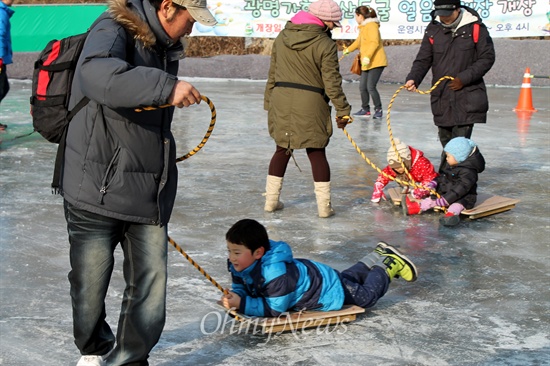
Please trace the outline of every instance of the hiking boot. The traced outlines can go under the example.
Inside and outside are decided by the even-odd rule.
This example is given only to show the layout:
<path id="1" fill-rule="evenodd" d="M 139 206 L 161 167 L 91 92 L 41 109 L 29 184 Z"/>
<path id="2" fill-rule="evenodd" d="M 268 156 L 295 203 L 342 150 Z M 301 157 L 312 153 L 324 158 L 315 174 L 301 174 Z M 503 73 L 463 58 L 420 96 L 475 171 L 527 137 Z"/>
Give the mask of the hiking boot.
<path id="1" fill-rule="evenodd" d="M 361 109 L 359 111 L 353 114 L 353 116 L 368 117 L 372 116 L 369 110 Z"/>
<path id="2" fill-rule="evenodd" d="M 383 115 L 382 110 L 383 109 L 375 109 L 375 113 L 374 114 L 373 119 L 378 119 L 382 118 Z"/>
<path id="3" fill-rule="evenodd" d="M 443 218 L 442 216 L 439 220 L 440 224 L 442 224 L 444 226 L 455 226 L 459 224 L 460 220 L 460 219 L 459 215 L 454 215 L 453 213 L 449 212 L 447 212 Z"/>
<path id="4" fill-rule="evenodd" d="M 360 260 L 371 269 L 374 265 L 385 269 L 391 281 L 394 278 L 398 278 L 400 277 L 409 282 L 414 282 L 417 278 L 417 269 L 410 259 L 401 253 L 395 248 L 382 241 L 380 241 L 374 251 L 362 259 Z"/>
<path id="5" fill-rule="evenodd" d="M 421 213 L 420 204 L 417 202 L 410 199 L 408 194 L 403 194 L 401 200 L 401 205 L 403 212 L 404 216 L 420 214 Z"/>

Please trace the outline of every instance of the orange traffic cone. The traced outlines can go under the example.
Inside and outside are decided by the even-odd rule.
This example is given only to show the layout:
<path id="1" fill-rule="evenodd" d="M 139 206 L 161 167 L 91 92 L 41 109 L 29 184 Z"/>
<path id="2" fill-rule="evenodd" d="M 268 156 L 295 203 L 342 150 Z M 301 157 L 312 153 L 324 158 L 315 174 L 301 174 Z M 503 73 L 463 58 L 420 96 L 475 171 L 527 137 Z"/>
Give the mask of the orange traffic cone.
<path id="1" fill-rule="evenodd" d="M 515 111 L 529 111 L 534 112 L 538 111 L 533 107 L 532 99 L 531 82 L 531 78 L 530 69 L 526 68 L 524 75 L 519 97 L 518 103 L 514 110 Z"/>

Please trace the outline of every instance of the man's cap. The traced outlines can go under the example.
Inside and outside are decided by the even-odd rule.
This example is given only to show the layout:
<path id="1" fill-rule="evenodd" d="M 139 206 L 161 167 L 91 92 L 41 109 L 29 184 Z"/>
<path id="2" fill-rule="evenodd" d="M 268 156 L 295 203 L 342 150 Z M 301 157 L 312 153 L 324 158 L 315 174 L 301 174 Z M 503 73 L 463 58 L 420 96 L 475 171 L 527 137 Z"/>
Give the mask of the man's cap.
<path id="1" fill-rule="evenodd" d="M 455 10 L 460 8 L 460 0 L 435 0 L 434 3 L 434 7 L 435 11 L 434 16 L 450 16 Z"/>
<path id="2" fill-rule="evenodd" d="M 308 10 L 309 13 L 324 21 L 329 21 L 333 22 L 336 27 L 341 27 L 340 21 L 342 18 L 342 12 L 339 6 L 335 1 L 331 0 L 318 0 L 318 1 L 311 3 Z"/>
<path id="3" fill-rule="evenodd" d="M 201 24 L 207 26 L 213 26 L 218 23 L 207 7 L 207 0 L 172 0 L 173 3 L 177 4 L 186 8 L 194 19 Z"/>

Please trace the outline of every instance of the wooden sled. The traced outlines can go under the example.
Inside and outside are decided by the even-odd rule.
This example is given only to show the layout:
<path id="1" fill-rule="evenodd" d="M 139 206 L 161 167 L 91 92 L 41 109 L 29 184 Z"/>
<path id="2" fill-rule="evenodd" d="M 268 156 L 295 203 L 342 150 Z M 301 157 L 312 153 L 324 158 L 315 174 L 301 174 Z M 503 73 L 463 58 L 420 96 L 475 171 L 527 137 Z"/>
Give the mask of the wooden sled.
<path id="1" fill-rule="evenodd" d="M 477 197 L 476 205 L 472 209 L 464 210 L 460 213 L 471 219 L 475 219 L 511 210 L 521 200 L 508 198 L 500 196 L 496 196 L 484 193 L 480 193 Z M 387 190 L 394 205 L 400 206 L 401 202 L 402 192 L 402 187 L 394 187 Z M 416 201 L 412 196 L 410 196 L 411 200 Z"/>
<path id="2" fill-rule="evenodd" d="M 237 320 L 243 323 L 250 323 L 241 327 L 256 333 L 268 334 L 273 333 L 279 333 L 287 331 L 301 331 L 308 328 L 316 328 L 327 325 L 336 325 L 344 323 L 348 323 L 356 319 L 357 314 L 365 312 L 365 309 L 355 305 L 344 305 L 342 309 L 335 311 L 312 311 L 292 312 L 284 313 L 278 317 L 251 317 L 237 312 L 233 310 L 224 309 Z"/>

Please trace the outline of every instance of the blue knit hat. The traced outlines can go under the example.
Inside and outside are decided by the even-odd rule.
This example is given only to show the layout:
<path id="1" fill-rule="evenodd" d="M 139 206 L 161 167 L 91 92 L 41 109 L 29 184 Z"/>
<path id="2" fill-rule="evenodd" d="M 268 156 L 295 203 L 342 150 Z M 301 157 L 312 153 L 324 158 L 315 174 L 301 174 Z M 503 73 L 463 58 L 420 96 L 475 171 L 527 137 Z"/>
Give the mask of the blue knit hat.
<path id="1" fill-rule="evenodd" d="M 444 148 L 444 151 L 452 155 L 458 163 L 460 163 L 466 160 L 476 146 L 476 144 L 471 140 L 464 137 L 455 137 L 448 142 Z"/>

